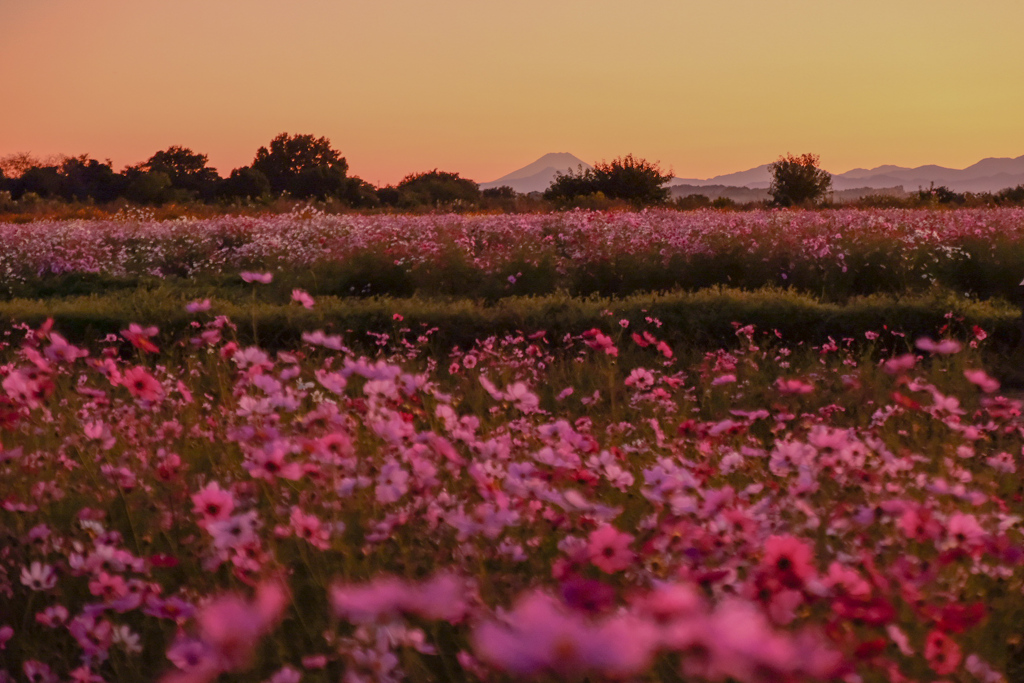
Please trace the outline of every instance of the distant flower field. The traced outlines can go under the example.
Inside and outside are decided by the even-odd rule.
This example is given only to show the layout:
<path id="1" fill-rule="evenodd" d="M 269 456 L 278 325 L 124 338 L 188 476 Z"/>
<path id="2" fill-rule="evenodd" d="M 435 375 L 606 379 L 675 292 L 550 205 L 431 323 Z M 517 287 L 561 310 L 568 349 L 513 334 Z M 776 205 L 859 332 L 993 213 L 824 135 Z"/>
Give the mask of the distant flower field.
<path id="1" fill-rule="evenodd" d="M 1024 265 L 1024 211 L 1001 210 L 919 211 L 572 213 L 522 216 L 287 216 L 158 222 L 136 219 L 0 225 L 0 666 L 0 681 L 318 682 L 481 681 L 1024 681 L 1024 484 L 1024 402 L 993 362 L 1008 359 Z M 821 328 L 797 340 L 785 334 L 811 322 Z M 938 307 L 967 300 L 972 318 Z M 744 317 L 760 309 L 772 324 L 754 327 Z"/>
<path id="2" fill-rule="evenodd" d="M 756 211 L 747 213 L 650 211 L 635 213 L 574 212 L 530 215 L 333 216 L 309 211 L 289 215 L 156 221 L 134 218 L 106 221 L 58 221 L 0 225 L 0 280 L 6 287 L 0 296 L 30 296 L 54 278 L 96 279 L 103 287 L 127 278 L 190 279 L 225 284 L 221 278 L 245 270 L 275 271 L 281 287 L 299 286 L 315 295 L 383 295 L 438 294 L 492 298 L 511 295 L 552 293 L 622 295 L 640 291 L 701 288 L 717 285 L 751 288 L 770 286 L 793 288 L 833 300 L 864 294 L 920 291 L 936 285 L 976 297 L 1016 297 L 1024 269 L 1024 209 L 981 209 L 952 211 L 860 210 L 817 212 Z"/>

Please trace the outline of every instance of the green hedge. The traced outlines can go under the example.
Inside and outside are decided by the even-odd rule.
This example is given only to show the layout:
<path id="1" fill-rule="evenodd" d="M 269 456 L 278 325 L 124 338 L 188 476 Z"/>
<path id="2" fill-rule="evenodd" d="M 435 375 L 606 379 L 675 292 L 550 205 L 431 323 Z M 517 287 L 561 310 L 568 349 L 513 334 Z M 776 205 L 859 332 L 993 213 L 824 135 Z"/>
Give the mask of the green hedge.
<path id="1" fill-rule="evenodd" d="M 595 327 L 621 334 L 620 319 L 630 320 L 632 330 L 645 327 L 648 315 L 663 322 L 658 336 L 674 344 L 710 349 L 735 344 L 735 323 L 752 324 L 765 333 L 777 329 L 787 343 L 817 343 L 847 337 L 862 339 L 865 331 L 889 329 L 905 333 L 911 339 L 924 335 L 936 336 L 953 313 L 953 332 L 963 336 L 975 325 L 984 329 L 1001 348 L 1016 348 L 1020 342 L 1019 310 L 1001 301 L 981 302 L 939 294 L 900 298 L 882 295 L 850 299 L 846 304 L 825 303 L 791 291 L 764 289 L 751 292 L 725 288 L 638 295 L 620 298 L 578 298 L 561 295 L 505 298 L 490 304 L 467 299 L 319 297 L 311 311 L 297 305 L 260 301 L 258 289 L 255 301 L 240 297 L 231 300 L 214 297 L 211 311 L 193 316 L 184 310 L 186 301 L 177 290 L 155 288 L 96 295 L 36 300 L 17 299 L 0 303 L 0 320 L 37 325 L 52 316 L 60 332 L 74 342 L 83 343 L 126 328 L 130 322 L 158 325 L 164 339 L 193 335 L 192 323 L 224 314 L 237 324 L 239 341 L 250 343 L 254 325 L 259 343 L 272 348 L 295 344 L 302 332 L 318 329 L 346 332 L 346 343 L 360 345 L 367 332 L 395 333 L 406 328 L 414 335 L 435 327 L 431 342 L 439 347 L 466 346 L 485 336 L 548 330 L 549 340 Z"/>

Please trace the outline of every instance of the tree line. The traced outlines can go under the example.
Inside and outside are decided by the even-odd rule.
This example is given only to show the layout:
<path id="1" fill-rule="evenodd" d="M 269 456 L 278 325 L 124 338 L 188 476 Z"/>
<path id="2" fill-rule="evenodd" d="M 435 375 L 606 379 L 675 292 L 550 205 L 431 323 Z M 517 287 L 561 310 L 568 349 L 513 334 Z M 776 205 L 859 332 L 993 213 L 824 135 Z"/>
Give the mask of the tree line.
<path id="1" fill-rule="evenodd" d="M 208 156 L 181 146 L 173 146 L 157 152 L 144 162 L 115 171 L 110 161 L 100 161 L 86 155 L 41 161 L 26 154 L 15 154 L 0 159 L 0 190 L 11 201 L 34 200 L 38 199 L 104 203 L 122 200 L 144 205 L 198 202 L 227 204 L 238 201 L 259 202 L 284 197 L 306 200 L 336 201 L 352 208 L 440 206 L 476 205 L 485 196 L 476 183 L 457 174 L 436 170 L 408 175 L 395 186 L 376 187 L 349 172 L 348 162 L 326 137 L 303 134 L 282 133 L 258 149 L 250 165 L 232 170 L 226 178 L 208 165 Z"/>
<path id="2" fill-rule="evenodd" d="M 0 211 L 13 201 L 25 205 L 42 200 L 104 204 L 120 201 L 153 206 L 202 202 L 215 205 L 266 204 L 280 198 L 333 202 L 352 209 L 443 210 L 497 209 L 507 211 L 575 208 L 638 208 L 650 206 L 670 206 L 681 209 L 708 208 L 742 208 L 727 200 L 711 200 L 699 194 L 672 200 L 666 183 L 673 178 L 656 164 L 631 155 L 558 174 L 544 193 L 526 198 L 507 186 L 481 190 L 478 184 L 457 174 L 436 169 L 408 175 L 395 185 L 377 187 L 350 173 L 347 161 L 325 136 L 282 133 L 257 150 L 251 165 L 235 169 L 225 178 L 208 165 L 208 156 L 178 145 L 157 152 L 144 162 L 114 172 L 111 161 L 102 162 L 87 155 L 40 160 L 23 153 L 0 158 Z M 819 168 L 817 155 L 782 156 L 771 167 L 770 205 L 812 207 L 827 201 L 832 176 Z M 943 187 L 924 190 L 908 198 L 878 197 L 880 205 L 983 205 L 1024 203 L 1024 185 L 992 195 L 957 194 Z"/>

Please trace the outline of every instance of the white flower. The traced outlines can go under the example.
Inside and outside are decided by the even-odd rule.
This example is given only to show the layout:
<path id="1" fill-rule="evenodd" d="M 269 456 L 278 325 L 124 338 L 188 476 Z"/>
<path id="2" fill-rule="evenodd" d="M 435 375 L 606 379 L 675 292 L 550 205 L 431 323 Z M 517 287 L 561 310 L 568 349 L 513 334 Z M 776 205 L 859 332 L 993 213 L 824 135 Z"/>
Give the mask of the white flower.
<path id="1" fill-rule="evenodd" d="M 20 579 L 22 584 L 34 591 L 42 591 L 51 589 L 56 585 L 57 577 L 53 567 L 34 560 L 28 568 L 22 568 Z"/>

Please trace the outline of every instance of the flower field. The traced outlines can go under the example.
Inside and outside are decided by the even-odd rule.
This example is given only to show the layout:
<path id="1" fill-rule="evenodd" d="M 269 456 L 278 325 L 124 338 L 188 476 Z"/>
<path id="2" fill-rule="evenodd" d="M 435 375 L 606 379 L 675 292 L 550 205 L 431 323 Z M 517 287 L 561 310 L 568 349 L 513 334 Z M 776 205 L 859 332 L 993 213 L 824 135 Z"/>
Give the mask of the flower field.
<path id="1" fill-rule="evenodd" d="M 276 272 L 271 292 L 286 300 L 291 288 L 299 287 L 316 296 L 408 296 L 415 293 L 492 299 L 512 295 L 565 294 L 621 296 L 636 292 L 725 285 L 744 288 L 783 287 L 807 292 L 831 301 L 880 292 L 905 294 L 938 286 L 981 299 L 997 296 L 1016 300 L 1024 266 L 1024 209 L 980 209 L 951 211 L 865 210 L 794 212 L 645 211 L 638 213 L 573 212 L 561 214 L 499 215 L 327 215 L 308 210 L 290 215 L 156 221 L 137 213 L 112 221 L 42 221 L 24 224 L 0 224 L 0 297 L 33 297 L 105 290 L 161 280 L 230 289 L 240 270 Z"/>
<path id="2" fill-rule="evenodd" d="M 662 318 L 638 308 L 601 316 L 602 326 L 555 333 L 542 324 L 439 349 L 440 329 L 410 325 L 395 311 L 386 330 L 310 328 L 291 344 L 259 345 L 242 308 L 227 318 L 219 304 L 281 298 L 281 308 L 316 316 L 326 290 L 293 286 L 329 261 L 340 267 L 374 249 L 400 265 L 453 263 L 421 247 L 453 236 L 468 269 L 519 287 L 527 271 L 504 272 L 514 258 L 551 255 L 555 278 L 600 262 L 605 245 L 639 255 L 688 233 L 690 259 L 709 213 L 673 219 L 667 214 L 490 217 L 243 219 L 206 222 L 0 226 L 3 262 L 13 287 L 42 287 L 69 274 L 179 280 L 183 292 L 211 295 L 179 303 L 189 331 L 169 333 L 157 319 L 140 319 L 113 334 L 71 342 L 58 323 L 5 325 L 0 340 L 0 681 L 513 681 L 1024 681 L 1024 489 L 1016 473 L 1024 464 L 1024 402 L 993 377 L 990 333 L 950 317 L 928 337 L 879 327 L 813 344 L 736 319 L 729 344 L 703 349 L 682 345 Z M 889 215 L 882 211 L 719 216 L 717 245 L 780 250 L 783 233 L 803 262 L 855 284 L 865 273 L 842 265 L 861 243 L 887 244 L 893 262 L 934 249 L 928 272 L 942 286 L 940 263 L 970 246 L 969 234 L 991 236 L 990 257 L 1010 263 L 1024 215 L 1003 210 Z M 599 225 L 577 250 L 544 246 L 544 231 L 556 223 Z M 194 260 L 171 275 L 175 243 Z M 810 252 L 808 234 L 835 230 L 844 228 Z M 234 229 L 235 246 L 215 246 Z"/>

